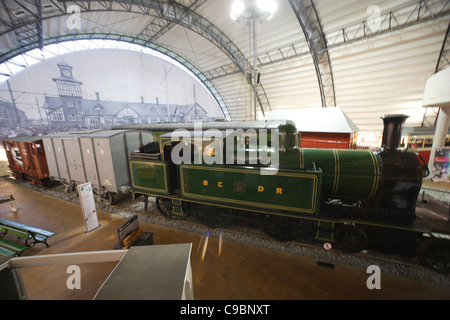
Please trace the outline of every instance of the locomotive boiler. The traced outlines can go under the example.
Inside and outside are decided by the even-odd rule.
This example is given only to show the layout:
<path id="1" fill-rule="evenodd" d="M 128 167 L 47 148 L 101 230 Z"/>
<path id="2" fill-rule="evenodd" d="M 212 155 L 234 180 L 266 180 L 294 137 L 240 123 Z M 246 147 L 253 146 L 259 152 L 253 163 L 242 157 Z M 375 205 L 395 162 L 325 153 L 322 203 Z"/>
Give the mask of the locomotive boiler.
<path id="1" fill-rule="evenodd" d="M 326 149 L 298 149 L 299 157 L 299 163 L 293 166 L 302 169 L 312 168 L 313 166 L 321 168 L 323 177 L 322 194 L 323 199 L 339 199 L 340 203 L 344 203 L 348 206 L 357 206 L 364 205 L 379 214 L 386 213 L 393 215 L 398 215 L 414 217 L 417 198 L 421 188 L 422 180 L 428 169 L 425 163 L 413 153 L 399 150 L 402 127 L 407 117 L 403 115 L 389 115 L 383 117 L 384 126 L 381 150 L 348 150 Z"/>

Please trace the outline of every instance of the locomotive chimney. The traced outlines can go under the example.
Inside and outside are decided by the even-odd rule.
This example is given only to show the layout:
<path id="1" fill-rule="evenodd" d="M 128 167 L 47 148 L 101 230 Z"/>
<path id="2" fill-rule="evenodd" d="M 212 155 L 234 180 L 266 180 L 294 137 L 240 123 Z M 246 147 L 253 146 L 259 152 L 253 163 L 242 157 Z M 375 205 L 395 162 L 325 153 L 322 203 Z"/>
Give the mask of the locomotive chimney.
<path id="1" fill-rule="evenodd" d="M 382 141 L 381 149 L 388 151 L 395 151 L 399 148 L 401 140 L 402 129 L 403 125 L 408 117 L 409 116 L 403 115 L 386 115 L 382 117 L 384 123 L 384 127 Z"/>

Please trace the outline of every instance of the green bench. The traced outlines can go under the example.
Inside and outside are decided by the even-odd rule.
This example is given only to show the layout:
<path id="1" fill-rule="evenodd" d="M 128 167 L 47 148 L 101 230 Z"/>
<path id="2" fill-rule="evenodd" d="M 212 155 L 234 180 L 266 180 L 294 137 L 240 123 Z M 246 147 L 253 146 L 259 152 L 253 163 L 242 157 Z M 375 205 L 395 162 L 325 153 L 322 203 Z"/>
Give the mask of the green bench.
<path id="1" fill-rule="evenodd" d="M 42 243 L 49 247 L 47 240 L 51 236 L 55 235 L 55 233 L 45 230 L 38 228 L 33 227 L 20 223 L 3 219 L 0 219 L 0 237 L 8 234 L 15 236 L 19 238 L 25 239 L 25 246 L 8 240 L 3 238 L 0 238 L 0 254 L 10 256 L 19 255 L 26 249 L 33 246 L 37 243 Z"/>
<path id="2" fill-rule="evenodd" d="M 22 252 L 28 248 L 27 246 L 11 241 L 1 238 L 0 239 L 0 254 L 7 256 L 13 256 L 18 255 L 20 256 Z"/>

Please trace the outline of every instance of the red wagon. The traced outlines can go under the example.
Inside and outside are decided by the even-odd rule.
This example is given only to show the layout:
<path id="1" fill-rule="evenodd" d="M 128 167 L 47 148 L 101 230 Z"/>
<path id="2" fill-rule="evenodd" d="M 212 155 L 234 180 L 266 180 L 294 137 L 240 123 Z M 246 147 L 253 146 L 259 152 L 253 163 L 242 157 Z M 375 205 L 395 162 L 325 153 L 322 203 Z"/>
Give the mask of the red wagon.
<path id="1" fill-rule="evenodd" d="M 6 152 L 10 168 L 16 178 L 25 179 L 31 179 L 34 183 L 46 185 L 49 181 L 48 177 L 49 173 L 42 139 L 41 137 L 18 137 L 16 138 L 8 138 L 2 142 Z"/>

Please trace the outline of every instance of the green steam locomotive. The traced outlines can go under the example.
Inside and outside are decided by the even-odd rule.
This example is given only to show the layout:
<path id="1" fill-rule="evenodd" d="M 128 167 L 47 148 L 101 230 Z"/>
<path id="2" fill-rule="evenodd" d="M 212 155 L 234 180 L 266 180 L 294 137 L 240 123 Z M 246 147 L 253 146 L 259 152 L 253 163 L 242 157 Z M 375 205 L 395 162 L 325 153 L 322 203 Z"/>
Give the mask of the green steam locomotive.
<path id="1" fill-rule="evenodd" d="M 170 218 L 192 214 L 209 227 L 220 228 L 238 219 L 245 219 L 259 224 L 264 232 L 273 238 L 284 241 L 303 236 L 330 243 L 345 252 L 356 253 L 374 245 L 392 244 L 401 245 L 404 252 L 413 250 L 425 264 L 441 272 L 448 272 L 450 268 L 450 222 L 434 223 L 430 220 L 416 217 L 416 205 L 423 179 L 428 173 L 427 165 L 415 153 L 399 150 L 402 127 L 407 117 L 403 115 L 383 116 L 384 128 L 381 150 L 367 150 L 302 149 L 298 147 L 299 134 L 293 122 L 287 121 L 220 122 L 196 124 L 164 124 L 120 126 L 113 129 L 127 129 L 148 130 L 159 134 L 158 140 L 131 154 L 130 167 L 133 196 L 156 197 L 156 206 L 162 214 Z"/>

